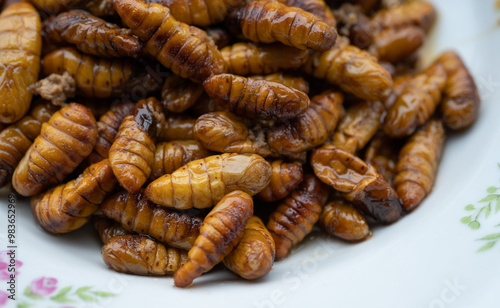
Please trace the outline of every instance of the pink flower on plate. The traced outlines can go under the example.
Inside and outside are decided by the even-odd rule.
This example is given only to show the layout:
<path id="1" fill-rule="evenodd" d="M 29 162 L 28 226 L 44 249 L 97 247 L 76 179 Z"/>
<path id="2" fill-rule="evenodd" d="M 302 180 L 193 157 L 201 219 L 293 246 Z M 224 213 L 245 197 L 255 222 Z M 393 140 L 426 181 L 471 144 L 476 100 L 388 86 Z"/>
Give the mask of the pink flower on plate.
<path id="1" fill-rule="evenodd" d="M 5 306 L 8 300 L 8 295 L 9 297 L 8 293 L 4 292 L 5 291 L 0 291 L 0 307 L 4 306 L 4 304 Z"/>
<path id="2" fill-rule="evenodd" d="M 30 285 L 30 290 L 32 294 L 40 296 L 45 296 L 49 295 L 54 292 L 57 288 L 57 279 L 53 278 L 42 277 L 32 281 Z"/>
<path id="3" fill-rule="evenodd" d="M 16 276 L 20 273 L 16 270 L 23 265 L 22 261 L 15 260 L 15 263 L 16 271 L 14 272 L 8 272 L 8 265 L 10 262 L 10 257 L 7 253 L 10 251 L 8 250 L 3 250 L 5 251 L 0 251 L 0 281 L 8 281 L 10 278 L 10 274 L 15 274 Z"/>

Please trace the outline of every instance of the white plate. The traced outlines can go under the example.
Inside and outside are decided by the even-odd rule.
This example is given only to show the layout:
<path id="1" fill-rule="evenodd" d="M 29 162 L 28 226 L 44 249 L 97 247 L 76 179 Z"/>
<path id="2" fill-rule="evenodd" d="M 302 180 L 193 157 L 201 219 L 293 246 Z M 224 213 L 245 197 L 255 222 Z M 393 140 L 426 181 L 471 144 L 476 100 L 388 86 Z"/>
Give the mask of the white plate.
<path id="1" fill-rule="evenodd" d="M 451 48 L 460 53 L 477 81 L 483 101 L 478 122 L 468 132 L 450 137 L 447 141 L 434 191 L 415 212 L 393 225 L 375 229 L 373 238 L 360 244 L 351 245 L 323 237 L 309 240 L 284 261 L 276 263 L 270 274 L 260 281 L 248 282 L 220 270 L 197 279 L 193 287 L 186 289 L 174 288 L 172 278 L 148 278 L 114 273 L 106 268 L 100 257 L 100 244 L 90 226 L 66 236 L 54 236 L 46 233 L 33 223 L 28 202 L 17 197 L 17 227 L 16 238 L 18 266 L 16 301 L 5 301 L 6 290 L 5 271 L 6 254 L 0 255 L 0 306 L 16 307 L 146 307 L 150 305 L 157 307 L 263 307 L 313 307 L 313 305 L 335 307 L 498 307 L 498 296 L 500 269 L 500 243 L 482 252 L 476 251 L 485 244 L 499 240 L 500 236 L 491 236 L 492 240 L 477 240 L 483 237 L 500 233 L 500 211 L 495 210 L 497 197 L 491 196 L 491 211 L 487 210 L 489 202 L 479 202 L 485 197 L 500 192 L 494 187 L 500 187 L 500 127 L 499 123 L 500 107 L 500 29 L 497 23 L 499 15 L 494 6 L 494 0 L 439 0 L 434 2 L 440 15 L 439 20 L 424 52 L 427 64 L 442 51 Z M 7 189 L 0 191 L 0 251 L 7 249 Z M 477 220 L 481 225 L 461 223 L 461 218 L 470 216 L 473 221 L 482 207 Z M 475 209 L 469 212 L 464 208 L 471 203 Z"/>

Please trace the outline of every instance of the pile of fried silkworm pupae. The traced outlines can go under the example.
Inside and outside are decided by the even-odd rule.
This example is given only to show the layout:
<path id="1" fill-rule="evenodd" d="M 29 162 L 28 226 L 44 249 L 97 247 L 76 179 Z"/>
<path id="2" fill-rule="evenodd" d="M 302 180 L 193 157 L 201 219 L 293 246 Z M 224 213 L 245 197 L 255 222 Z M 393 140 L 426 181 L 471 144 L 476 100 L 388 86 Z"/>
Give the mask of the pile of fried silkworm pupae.
<path id="1" fill-rule="evenodd" d="M 371 238 L 370 226 L 392 224 L 417 207 L 432 189 L 446 135 L 469 128 L 477 117 L 480 100 L 473 78 L 457 53 L 447 50 L 425 69 L 420 69 L 419 51 L 437 16 L 434 6 L 426 1 L 348 0 L 231 0 L 33 0 L 3 4 L 0 19 L 0 187 L 10 184 L 18 194 L 31 198 L 31 209 L 37 224 L 52 234 L 70 233 L 91 221 L 103 241 L 102 260 L 114 271 L 140 275 L 172 276 L 176 287 L 188 287 L 193 280 L 222 262 L 229 270 L 246 279 L 257 279 L 269 273 L 275 260 L 281 260 L 316 227 L 323 232 L 343 241 L 358 242 Z"/>

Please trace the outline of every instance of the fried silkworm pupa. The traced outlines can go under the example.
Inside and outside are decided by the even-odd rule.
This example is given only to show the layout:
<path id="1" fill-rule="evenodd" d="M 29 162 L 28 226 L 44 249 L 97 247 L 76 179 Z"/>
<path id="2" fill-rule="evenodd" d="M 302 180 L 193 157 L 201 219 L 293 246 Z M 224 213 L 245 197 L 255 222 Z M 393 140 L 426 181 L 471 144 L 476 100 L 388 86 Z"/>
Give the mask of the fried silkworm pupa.
<path id="1" fill-rule="evenodd" d="M 347 110 L 345 114 L 339 122 L 335 132 L 332 138 L 333 141 L 324 146 L 334 146 L 342 149 L 352 154 L 361 149 L 370 141 L 377 131 L 380 125 L 380 120 L 384 111 L 384 107 L 382 103 L 377 101 L 373 102 L 363 101 L 350 106 Z"/>
<path id="2" fill-rule="evenodd" d="M 397 173 L 394 179 L 393 184 L 400 198 L 405 209 L 408 211 L 415 209 L 420 203 L 430 192 L 434 184 L 438 165 L 445 137 L 445 134 L 442 122 L 434 119 L 430 121 L 410 138 L 401 150 L 399 156 L 399 160 L 396 167 Z"/>
<path id="3" fill-rule="evenodd" d="M 76 81 L 77 92 L 83 96 L 93 98 L 104 98 L 119 97 L 137 88 L 151 92 L 155 91 L 158 83 L 150 73 L 145 69 L 145 63 L 138 61 L 131 61 L 125 58 L 100 58 L 82 53 L 76 49 L 72 48 L 61 48 L 47 55 L 43 59 L 42 69 L 44 77 L 53 74 L 62 74 L 67 71 Z"/>
<path id="4" fill-rule="evenodd" d="M 242 191 L 236 190 L 225 195 L 209 213 L 205 218 L 200 229 L 200 234 L 188 254 L 189 260 L 174 274 L 174 282 L 176 287 L 186 287 L 190 285 L 194 279 L 198 277 L 203 273 L 208 271 L 221 261 L 230 253 L 244 235 L 244 229 L 253 214 L 253 201 L 251 196 Z"/>
<path id="5" fill-rule="evenodd" d="M 255 196 L 259 199 L 268 202 L 273 202 L 284 198 L 294 191 L 297 186 L 303 181 L 303 169 L 301 163 L 293 162 L 289 163 L 282 160 L 275 160 L 271 162 L 272 174 L 270 183 L 258 194 Z"/>
<path id="6" fill-rule="evenodd" d="M 304 72 L 320 79 L 326 79 L 330 84 L 338 85 L 341 89 L 354 95 L 362 99 L 373 101 L 382 101 L 389 95 L 392 87 L 392 79 L 390 74 L 378 63 L 376 58 L 368 53 L 350 44 L 345 39 L 339 39 L 333 48 L 323 52 L 315 52 L 310 55 L 308 60 L 302 68 Z"/>
<path id="7" fill-rule="evenodd" d="M 93 213 L 97 210 L 99 205 L 116 187 L 117 183 L 108 160 L 104 160 L 89 167 L 76 179 L 50 190 L 46 193 L 40 196 L 36 196 L 32 197 L 31 204 L 33 215 L 42 227 L 49 232 L 57 234 L 70 232 L 79 228 L 87 223 Z"/>
<path id="8" fill-rule="evenodd" d="M 194 1 L 186 0 L 149 0 L 149 2 L 157 3 L 169 8 L 171 15 L 178 20 L 184 23 L 195 26 L 204 27 L 222 22 L 230 10 L 235 7 L 245 4 L 245 0 L 198 0 Z"/>
<path id="9" fill-rule="evenodd" d="M 268 156 L 272 154 L 266 142 L 263 130 L 256 132 L 247 127 L 244 119 L 226 111 L 218 111 L 204 114 L 197 119 L 193 128 L 194 138 L 205 148 L 216 152 L 225 153 L 240 153 L 238 154 L 253 153 L 258 154 L 264 157 Z"/>
<path id="10" fill-rule="evenodd" d="M 436 62 L 423 72 L 416 76 L 406 84 L 406 86 L 402 93 L 388 110 L 384 120 L 383 129 L 384 133 L 391 137 L 402 137 L 411 135 L 418 127 L 426 123 L 433 114 L 441 100 L 442 94 L 447 78 L 446 72 L 440 63 Z"/>
<path id="11" fill-rule="evenodd" d="M 153 97 L 141 100 L 137 103 L 131 114 L 126 116 L 121 124 L 114 141 L 109 150 L 109 159 L 114 173 L 122 187 L 132 193 L 138 191 L 150 176 L 156 148 L 155 144 L 157 137 L 165 119 L 159 101 Z"/>
<path id="12" fill-rule="evenodd" d="M 379 223 L 388 224 L 397 221 L 402 213 L 402 208 L 398 196 L 394 190 L 372 166 L 367 164 L 356 156 L 337 148 L 320 148 L 313 151 L 311 158 L 311 164 L 317 177 L 323 182 L 329 185 L 338 191 L 359 210 L 364 214 L 371 217 Z"/>
<path id="13" fill-rule="evenodd" d="M 224 61 L 219 51 L 213 42 L 203 30 L 188 25 L 178 21 L 172 16 L 168 8 L 158 4 L 152 3 L 147 4 L 138 0 L 114 0 L 115 8 L 125 24 L 145 43 L 145 51 L 155 58 L 162 64 L 176 74 L 184 78 L 188 78 L 196 82 L 201 82 L 213 75 L 224 73 Z"/>
<path id="14" fill-rule="evenodd" d="M 35 139 L 40 134 L 41 128 L 43 123 L 48 121 L 52 115 L 58 108 L 46 101 L 38 100 L 32 105 L 30 112 L 18 121 L 4 129 L 0 133 L 0 187 L 4 186 L 11 181 L 12 175 L 15 169 Z"/>
<path id="15" fill-rule="evenodd" d="M 165 80 L 162 88 L 161 103 L 164 109 L 176 113 L 181 113 L 193 106 L 204 93 L 204 89 L 200 84 L 192 82 L 191 80 L 183 78 L 174 74 L 170 74 Z"/>
<path id="16" fill-rule="evenodd" d="M 273 237 L 276 247 L 276 260 L 280 260 L 286 257 L 289 253 L 293 246 L 297 245 L 306 235 L 310 233 L 314 225 L 319 219 L 322 209 L 328 198 L 328 188 L 312 174 L 306 174 L 303 181 L 293 193 L 281 202 L 272 214 L 270 215 L 267 227 Z"/>
<path id="17" fill-rule="evenodd" d="M 108 157 L 109 150 L 118 132 L 120 126 L 124 118 L 131 113 L 135 105 L 134 103 L 127 101 L 121 101 L 109 108 L 109 111 L 102 115 L 97 123 L 98 132 L 98 136 L 96 144 L 92 152 L 86 160 L 91 164 L 98 162 Z"/>
<path id="18" fill-rule="evenodd" d="M 278 43 L 272 44 L 257 44 L 249 42 L 240 42 L 233 45 L 225 47 L 220 51 L 226 64 L 228 73 L 244 76 L 276 73 L 282 70 L 292 70 L 300 68 L 304 64 L 308 57 L 308 51 L 284 46 Z"/>
<path id="19" fill-rule="evenodd" d="M 176 140 L 194 140 L 193 131 L 193 126 L 195 125 L 196 119 L 185 115 L 179 114 L 167 114 L 164 124 L 161 129 L 158 141 L 161 142 Z"/>
<path id="20" fill-rule="evenodd" d="M 402 75 L 398 76 L 394 79 L 393 88 L 390 95 L 387 98 L 384 102 L 384 106 L 387 111 L 391 106 L 392 106 L 399 96 L 401 96 L 407 85 L 410 80 L 414 77 L 408 74 L 404 74 L 406 75 Z"/>
<path id="21" fill-rule="evenodd" d="M 97 140 L 97 125 L 94 117 L 89 109 L 76 103 L 72 103 L 53 114 L 47 123 L 43 123 L 40 134 L 34 141 L 18 165 L 14 172 L 12 182 L 14 189 L 20 194 L 24 196 L 32 196 L 40 193 L 47 188 L 57 184 L 73 171 L 91 152 Z"/>
<path id="22" fill-rule="evenodd" d="M 66 43 L 73 44 L 81 51 L 87 54 L 104 57 L 136 57 L 140 55 L 142 48 L 142 44 L 140 40 L 130 34 L 130 30 L 121 28 L 114 24 L 107 22 L 84 11 L 72 11 L 62 13 L 46 20 L 43 25 L 44 35 L 50 39 L 53 43 Z"/>
<path id="23" fill-rule="evenodd" d="M 223 260 L 224 265 L 230 270 L 245 279 L 251 280 L 260 278 L 268 274 L 271 269 L 274 262 L 275 254 L 275 243 L 270 233 L 260 218 L 256 216 L 252 216 L 249 220 L 244 229 L 243 236 L 238 243 L 228 255 Z"/>
<path id="24" fill-rule="evenodd" d="M 49 54 L 50 53 L 56 50 L 64 47 L 68 47 L 69 45 L 65 43 L 58 43 L 53 41 L 45 32 L 43 28 L 45 23 L 50 22 L 48 21 L 56 17 L 54 16 L 50 16 L 42 22 L 42 28 L 41 32 L 42 38 L 42 43 L 41 56 L 42 58 Z"/>
<path id="25" fill-rule="evenodd" d="M 172 275 L 182 266 L 188 261 L 188 256 L 187 251 L 175 248 L 167 247 L 143 235 L 120 235 L 112 238 L 107 241 L 102 248 L 101 255 L 104 262 L 108 267 L 118 272 L 147 276 L 161 276 Z"/>
<path id="26" fill-rule="evenodd" d="M 236 8 L 229 13 L 226 19 L 227 24 L 230 29 L 240 33 L 246 38 L 255 42 L 267 43 L 280 42 L 285 45 L 304 50 L 309 48 L 322 51 L 327 50 L 334 45 L 337 35 L 336 31 L 327 24 L 323 22 L 316 16 L 301 9 L 287 6 L 278 2 L 268 1 L 253 1 L 246 5 Z"/>
<path id="27" fill-rule="evenodd" d="M 480 103 L 480 97 L 474 79 L 458 54 L 452 51 L 449 51 L 442 54 L 437 61 L 442 64 L 448 76 L 444 90 L 444 96 L 443 101 L 440 106 L 444 124 L 448 127 L 454 130 L 459 130 L 469 127 L 476 119 L 479 111 Z"/>
<path id="28" fill-rule="evenodd" d="M 205 208 L 212 207 L 228 193 L 235 190 L 241 190 L 253 196 L 269 184 L 272 172 L 270 164 L 259 155 L 222 154 L 211 156 L 198 160 L 192 161 L 174 172 L 161 177 L 149 184 L 145 191 L 145 197 L 157 204 L 178 209 L 199 208 Z"/>
<path id="29" fill-rule="evenodd" d="M 122 227 L 128 231 L 151 236 L 160 242 L 170 246 L 187 250 L 191 248 L 199 234 L 200 227 L 203 220 L 199 215 L 193 211 L 181 211 L 156 205 L 144 197 L 142 190 L 134 194 L 130 194 L 124 191 L 116 194 L 108 198 L 102 203 L 101 207 L 103 214 L 112 219 L 121 223 Z"/>
<path id="30" fill-rule="evenodd" d="M 203 148 L 196 140 L 175 140 L 177 141 L 164 142 L 157 144 L 151 173 L 150 180 L 155 180 L 163 175 L 172 173 L 173 172 L 191 161 L 201 159 L 213 155 L 213 153 Z"/>
<path id="31" fill-rule="evenodd" d="M 94 225 L 94 227 L 97 231 L 102 242 L 102 243 L 106 243 L 110 239 L 116 236 L 125 235 L 131 234 L 125 229 L 117 222 L 104 216 L 92 216 L 92 220 Z"/>
<path id="32" fill-rule="evenodd" d="M 39 10 L 47 14 L 52 15 L 67 11 L 73 9 L 79 8 L 83 4 L 84 0 L 30 0 L 35 6 Z"/>
<path id="33" fill-rule="evenodd" d="M 309 93 L 309 84 L 306 80 L 301 77 L 279 73 L 273 73 L 275 74 L 263 75 L 258 75 L 250 76 L 251 79 L 267 80 L 268 81 L 280 83 L 288 87 L 298 90 L 307 94 Z"/>
<path id="34" fill-rule="evenodd" d="M 395 63 L 407 58 L 413 54 L 423 45 L 425 38 L 425 33 L 422 28 L 414 26 L 408 26 L 400 29 L 388 28 L 378 33 L 374 36 L 373 43 L 369 48 L 370 52 L 380 60 L 378 61 L 386 61 L 391 63 Z"/>
<path id="35" fill-rule="evenodd" d="M 365 239 L 370 233 L 369 225 L 367 223 L 365 219 L 358 210 L 351 206 L 340 198 L 334 199 L 336 200 L 331 201 L 324 207 L 318 222 L 322 230 L 323 230 L 328 234 L 347 241 L 359 241 Z"/>
<path id="36" fill-rule="evenodd" d="M 388 137 L 381 133 L 379 133 L 371 140 L 366 149 L 364 159 L 366 163 L 372 165 L 384 178 L 392 187 L 393 179 L 396 173 L 396 165 L 398 160 L 398 156 L 401 146 L 401 140 L 395 140 Z"/>
<path id="37" fill-rule="evenodd" d="M 436 13 L 432 4 L 422 1 L 405 1 L 406 3 L 376 12 L 368 22 L 367 17 L 362 14 L 356 13 L 357 24 L 352 27 L 350 33 L 350 37 L 353 42 L 361 48 L 365 48 L 372 44 L 369 50 L 382 61 L 388 61 L 394 63 L 402 60 L 413 54 L 422 45 L 425 38 L 425 33 L 429 30 L 435 19 Z M 347 14 L 347 18 L 351 17 Z"/>
<path id="38" fill-rule="evenodd" d="M 231 43 L 232 37 L 228 30 L 222 27 L 220 27 L 214 26 L 216 27 L 212 27 L 206 28 L 204 29 L 209 37 L 211 38 L 219 49 L 221 49 L 225 47 Z"/>
<path id="39" fill-rule="evenodd" d="M 391 28 L 398 29 L 408 26 L 417 26 L 427 31 L 430 29 L 436 18 L 436 12 L 434 6 L 429 2 L 417 0 L 418 1 L 408 1 L 398 6 L 388 9 L 379 11 L 371 17 L 370 23 L 373 31 L 377 32 L 383 29 Z"/>
<path id="40" fill-rule="evenodd" d="M 337 23 L 333 14 L 329 7 L 324 0 L 277 0 L 289 7 L 295 7 L 303 9 L 303 10 L 315 15 L 320 18 L 320 19 L 331 27 L 336 28 Z"/>
<path id="41" fill-rule="evenodd" d="M 32 97 L 32 95 L 28 90 L 28 86 L 37 81 L 40 68 L 41 40 L 41 21 L 37 11 L 32 5 L 26 2 L 19 2 L 11 5 L 1 12 L 0 17 L 0 34 L 2 38 L 0 40 L 0 122 L 7 123 L 12 123 L 17 121 L 23 117 L 29 109 Z"/>
<path id="42" fill-rule="evenodd" d="M 307 94 L 279 83 L 262 80 L 256 80 L 235 75 L 229 74 L 221 74 L 208 78 L 203 84 L 204 88 L 207 94 L 218 104 L 224 108 L 237 114 L 250 118 L 266 120 L 294 118 L 304 112 L 309 106 L 310 102 Z"/>
<path id="43" fill-rule="evenodd" d="M 282 155 L 287 155 L 299 153 L 313 148 L 324 143 L 328 137 L 333 131 L 343 111 L 342 102 L 343 104 L 343 95 L 339 92 L 335 92 L 328 90 L 312 98 L 310 107 L 301 115 L 294 119 L 278 123 L 272 127 L 267 133 L 268 144 L 271 149 Z"/>

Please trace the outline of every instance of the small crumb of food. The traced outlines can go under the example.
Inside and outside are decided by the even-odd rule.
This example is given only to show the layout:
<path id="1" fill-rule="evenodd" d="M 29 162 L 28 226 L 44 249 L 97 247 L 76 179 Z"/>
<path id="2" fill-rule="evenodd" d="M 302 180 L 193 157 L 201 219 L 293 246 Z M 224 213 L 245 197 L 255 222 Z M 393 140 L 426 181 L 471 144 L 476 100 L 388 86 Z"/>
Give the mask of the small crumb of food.
<path id="1" fill-rule="evenodd" d="M 39 95 L 43 98 L 50 101 L 57 106 L 63 106 L 67 104 L 67 99 L 75 96 L 76 86 L 75 80 L 68 72 L 64 72 L 62 75 L 58 74 L 52 74 L 45 78 L 40 80 L 29 86 L 28 90 L 34 95 Z"/>

